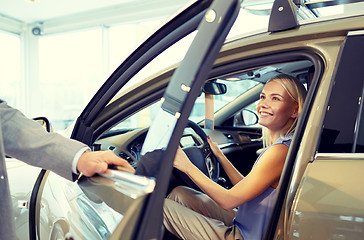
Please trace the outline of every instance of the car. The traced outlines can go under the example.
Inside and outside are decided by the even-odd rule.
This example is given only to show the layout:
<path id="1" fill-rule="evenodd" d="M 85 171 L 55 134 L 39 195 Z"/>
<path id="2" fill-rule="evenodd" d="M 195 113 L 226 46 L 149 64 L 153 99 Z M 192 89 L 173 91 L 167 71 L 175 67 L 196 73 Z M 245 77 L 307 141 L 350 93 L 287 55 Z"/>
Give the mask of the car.
<path id="1" fill-rule="evenodd" d="M 98 91 L 65 135 L 89 145 L 93 150 L 110 150 L 129 161 L 137 170 L 137 175 L 115 170 L 111 174 L 91 177 L 81 177 L 75 182 L 70 182 L 47 170 L 32 169 L 27 171 L 38 171 L 27 184 L 29 191 L 17 190 L 11 180 L 10 185 L 16 216 L 17 235 L 19 239 L 151 239 L 167 239 L 171 237 L 162 227 L 162 211 L 164 198 L 174 186 L 185 185 L 198 189 L 187 177 L 171 167 L 178 144 L 190 155 L 194 163 L 210 178 L 228 188 L 232 186 L 223 170 L 209 152 L 206 142 L 206 134 L 214 140 L 237 169 L 244 175 L 248 173 L 262 148 L 261 128 L 257 123 L 255 107 L 265 83 L 273 76 L 283 73 L 295 76 L 306 86 L 308 93 L 283 170 L 274 208 L 263 239 L 364 239 L 364 189 L 361 185 L 364 179 L 364 118 L 363 114 L 364 80 L 364 7 L 363 1 L 302 1 L 276 0 L 269 9 L 258 10 L 251 8 L 250 1 L 218 0 L 193 1 L 147 39 L 117 68 Z M 267 29 L 233 36 L 228 35 L 236 17 L 244 16 L 248 12 L 270 13 Z M 342 13 L 319 17 L 321 8 L 329 8 L 336 5 Z M 15 178 L 17 173 L 11 169 L 9 160 L 9 178 Z M 29 230 L 25 227 L 29 218 Z"/>

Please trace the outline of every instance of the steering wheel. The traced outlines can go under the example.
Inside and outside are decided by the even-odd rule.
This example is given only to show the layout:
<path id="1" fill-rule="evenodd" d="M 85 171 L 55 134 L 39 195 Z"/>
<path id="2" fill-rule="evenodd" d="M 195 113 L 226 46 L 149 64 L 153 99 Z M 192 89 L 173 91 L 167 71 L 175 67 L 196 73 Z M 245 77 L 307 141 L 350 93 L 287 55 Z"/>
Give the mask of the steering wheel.
<path id="1" fill-rule="evenodd" d="M 191 128 L 203 141 L 203 146 L 190 146 L 183 149 L 186 154 L 192 163 L 196 166 L 207 176 L 214 181 L 217 182 L 219 178 L 219 173 L 220 169 L 219 163 L 216 157 L 213 153 L 207 140 L 207 136 L 206 134 L 199 125 L 190 120 L 189 119 L 187 126 Z M 199 188 L 186 174 L 182 172 L 175 168 L 176 175 L 188 186 L 195 189 L 199 190 Z"/>

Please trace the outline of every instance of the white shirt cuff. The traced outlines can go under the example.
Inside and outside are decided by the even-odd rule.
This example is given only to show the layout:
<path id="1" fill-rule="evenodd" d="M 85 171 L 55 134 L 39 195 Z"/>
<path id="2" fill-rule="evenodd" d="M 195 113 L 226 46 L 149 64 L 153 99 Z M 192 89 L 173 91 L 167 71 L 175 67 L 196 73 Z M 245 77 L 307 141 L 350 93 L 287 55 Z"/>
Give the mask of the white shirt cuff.
<path id="1" fill-rule="evenodd" d="M 76 174 L 80 174 L 79 173 L 77 169 L 77 164 L 79 160 L 80 157 L 84 152 L 92 150 L 88 147 L 84 147 L 82 148 L 75 154 L 72 164 L 72 172 Z"/>

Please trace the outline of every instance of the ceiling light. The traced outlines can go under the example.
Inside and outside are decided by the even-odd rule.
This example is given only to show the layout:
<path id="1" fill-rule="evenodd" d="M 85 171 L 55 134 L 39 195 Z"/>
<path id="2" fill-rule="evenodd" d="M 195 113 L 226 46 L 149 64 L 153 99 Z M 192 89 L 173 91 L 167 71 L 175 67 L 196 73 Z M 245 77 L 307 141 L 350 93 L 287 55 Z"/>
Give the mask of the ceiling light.
<path id="1" fill-rule="evenodd" d="M 25 2 L 32 3 L 40 3 L 40 0 L 25 0 Z"/>

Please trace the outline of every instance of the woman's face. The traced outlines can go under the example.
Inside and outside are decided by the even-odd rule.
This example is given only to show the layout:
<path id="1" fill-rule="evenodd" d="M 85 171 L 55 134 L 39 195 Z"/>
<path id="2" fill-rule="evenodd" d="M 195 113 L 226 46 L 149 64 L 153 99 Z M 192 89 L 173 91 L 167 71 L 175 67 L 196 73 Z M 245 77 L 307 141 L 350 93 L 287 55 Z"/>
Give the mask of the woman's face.
<path id="1" fill-rule="evenodd" d="M 280 133 L 285 130 L 289 128 L 297 117 L 298 106 L 296 102 L 291 98 L 287 92 L 279 82 L 273 80 L 265 85 L 260 96 L 260 100 L 257 105 L 257 111 L 259 118 L 259 124 L 266 127 L 272 132 Z"/>

